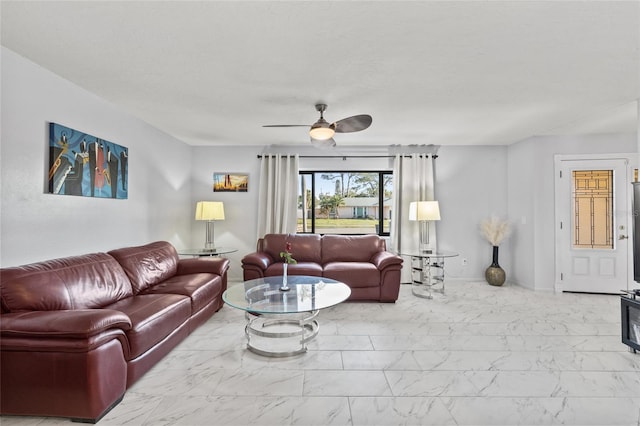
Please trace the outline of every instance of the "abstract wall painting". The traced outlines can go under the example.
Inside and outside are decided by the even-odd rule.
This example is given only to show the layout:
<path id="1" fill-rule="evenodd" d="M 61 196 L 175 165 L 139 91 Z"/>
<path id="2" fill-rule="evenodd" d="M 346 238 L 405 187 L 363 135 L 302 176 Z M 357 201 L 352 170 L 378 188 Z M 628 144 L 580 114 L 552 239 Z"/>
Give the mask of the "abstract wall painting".
<path id="1" fill-rule="evenodd" d="M 214 183 L 213 184 L 213 192 L 248 192 L 248 174 L 218 173 L 214 173 L 213 176 Z"/>
<path id="2" fill-rule="evenodd" d="M 128 148 L 116 144 L 94 136 L 54 123 L 49 123 L 49 158 L 48 187 L 49 193 L 56 194 L 103 198 L 128 199 Z"/>

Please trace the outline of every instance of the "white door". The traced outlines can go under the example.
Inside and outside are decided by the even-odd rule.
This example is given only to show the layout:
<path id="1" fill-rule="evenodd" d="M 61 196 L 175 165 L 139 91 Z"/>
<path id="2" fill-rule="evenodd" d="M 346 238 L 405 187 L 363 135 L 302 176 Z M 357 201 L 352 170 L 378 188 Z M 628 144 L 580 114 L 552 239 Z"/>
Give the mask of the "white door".
<path id="1" fill-rule="evenodd" d="M 559 162 L 559 172 L 556 177 L 557 257 L 556 289 L 564 291 L 619 294 L 620 290 L 628 288 L 630 245 L 630 207 L 631 181 L 629 162 L 624 157 L 598 160 L 563 160 Z"/>

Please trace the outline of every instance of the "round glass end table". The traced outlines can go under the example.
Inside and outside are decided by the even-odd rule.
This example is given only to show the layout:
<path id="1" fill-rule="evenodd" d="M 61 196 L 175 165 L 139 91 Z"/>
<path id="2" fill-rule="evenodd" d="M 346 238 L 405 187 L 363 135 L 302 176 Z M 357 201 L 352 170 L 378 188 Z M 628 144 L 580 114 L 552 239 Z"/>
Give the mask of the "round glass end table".
<path id="1" fill-rule="evenodd" d="M 307 352 L 307 343 L 317 335 L 319 328 L 317 317 L 320 310 L 336 305 L 346 300 L 351 294 L 350 286 L 338 281 L 318 276 L 296 276 L 288 275 L 287 280 L 288 290 L 283 292 L 283 276 L 274 276 L 255 279 L 230 287 L 224 292 L 222 297 L 225 303 L 235 308 L 244 310 L 246 320 L 245 333 L 247 340 L 247 349 L 260 355 L 272 357 L 287 357 Z"/>
<path id="2" fill-rule="evenodd" d="M 438 292 L 444 294 L 445 286 L 445 259 L 458 256 L 458 253 L 446 251 L 415 251 L 402 252 L 401 255 L 411 257 L 412 292 L 415 296 L 429 299 L 433 299 L 433 292 Z"/>

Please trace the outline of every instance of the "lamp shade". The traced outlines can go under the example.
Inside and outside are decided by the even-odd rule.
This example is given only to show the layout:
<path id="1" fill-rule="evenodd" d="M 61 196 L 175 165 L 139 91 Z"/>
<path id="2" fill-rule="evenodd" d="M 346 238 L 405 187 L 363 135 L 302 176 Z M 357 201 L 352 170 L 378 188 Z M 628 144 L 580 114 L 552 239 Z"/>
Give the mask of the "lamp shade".
<path id="1" fill-rule="evenodd" d="M 428 221 L 439 220 L 441 219 L 440 214 L 438 201 L 419 201 L 415 202 L 411 202 L 409 210 L 409 220 L 414 221 Z"/>
<path id="2" fill-rule="evenodd" d="M 224 220 L 225 218 L 223 202 L 207 201 L 198 201 L 196 207 L 195 220 Z"/>

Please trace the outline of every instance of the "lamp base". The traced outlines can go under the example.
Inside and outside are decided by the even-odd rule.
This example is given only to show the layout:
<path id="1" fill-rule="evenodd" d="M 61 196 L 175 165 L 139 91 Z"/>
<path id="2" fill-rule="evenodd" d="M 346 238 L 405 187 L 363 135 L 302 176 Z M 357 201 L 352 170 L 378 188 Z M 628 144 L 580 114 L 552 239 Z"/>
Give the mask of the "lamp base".
<path id="1" fill-rule="evenodd" d="M 433 247 L 429 241 L 429 221 L 420 221 L 420 232 L 419 236 L 420 236 L 419 242 L 418 249 L 420 253 L 431 254 L 435 251 Z"/>
<path id="2" fill-rule="evenodd" d="M 216 249 L 214 241 L 214 221 L 212 220 L 208 220 L 206 226 L 206 235 L 204 251 L 207 252 L 214 252 Z"/>

